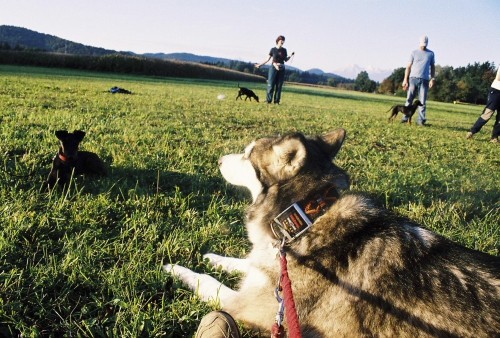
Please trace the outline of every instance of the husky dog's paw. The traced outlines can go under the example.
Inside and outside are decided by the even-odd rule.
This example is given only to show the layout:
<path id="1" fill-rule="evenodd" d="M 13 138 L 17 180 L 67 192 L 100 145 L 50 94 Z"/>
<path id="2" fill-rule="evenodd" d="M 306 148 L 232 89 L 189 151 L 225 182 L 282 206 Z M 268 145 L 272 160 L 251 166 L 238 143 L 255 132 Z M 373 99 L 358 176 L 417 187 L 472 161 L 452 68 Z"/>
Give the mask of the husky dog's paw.
<path id="1" fill-rule="evenodd" d="M 197 273 L 187 268 L 174 264 L 167 264 L 162 267 L 165 271 L 181 281 L 194 292 L 195 292 L 200 299 L 207 302 L 214 302 L 221 305 L 224 300 L 236 293 L 209 275 Z"/>
<path id="2" fill-rule="evenodd" d="M 164 271 L 178 277 L 176 274 L 177 271 L 181 271 L 183 269 L 189 270 L 181 266 L 179 266 L 175 264 L 167 264 L 163 266 Z M 174 268 L 175 266 L 175 270 L 174 272 Z"/>
<path id="3" fill-rule="evenodd" d="M 188 287 L 194 286 L 193 290 L 196 289 L 198 283 L 199 275 L 200 274 L 196 273 L 189 269 L 175 264 L 167 264 L 163 266 L 163 269 L 168 273 L 184 282 Z"/>
<path id="4" fill-rule="evenodd" d="M 209 261 L 210 264 L 217 268 L 221 268 L 223 270 L 227 272 L 241 272 L 245 273 L 248 271 L 249 265 L 248 261 L 245 259 L 241 259 L 230 257 L 226 257 L 211 253 L 203 255 L 204 259 Z"/>

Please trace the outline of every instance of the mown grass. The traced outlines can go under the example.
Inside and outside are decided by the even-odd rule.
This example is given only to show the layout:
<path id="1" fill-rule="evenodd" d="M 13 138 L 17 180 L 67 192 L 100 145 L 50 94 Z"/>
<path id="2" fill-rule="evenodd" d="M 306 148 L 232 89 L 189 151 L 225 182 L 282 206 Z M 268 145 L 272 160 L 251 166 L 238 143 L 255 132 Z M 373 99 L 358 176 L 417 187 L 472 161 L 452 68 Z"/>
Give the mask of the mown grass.
<path id="1" fill-rule="evenodd" d="M 500 146 L 488 143 L 491 124 L 471 142 L 463 138 L 483 107 L 428 102 L 430 128 L 387 123 L 389 106 L 405 100 L 395 97 L 286 85 L 281 106 L 235 101 L 237 83 L 152 78 L 22 67 L 0 66 L 0 282 L 0 335 L 32 337 L 85 336 L 106 337 L 188 337 L 193 334 L 201 317 L 212 309 L 161 271 L 163 263 L 174 262 L 215 275 L 229 284 L 235 284 L 238 278 L 213 271 L 202 261 L 202 253 L 210 252 L 243 257 L 249 248 L 242 222 L 248 194 L 225 184 L 218 172 L 217 159 L 223 154 L 241 151 L 253 138 L 299 130 L 307 134 L 323 133 L 337 127 L 345 127 L 349 136 L 336 162 L 351 174 L 352 190 L 369 192 L 382 204 L 468 247 L 499 255 L 500 189 L 498 173 Z M 81 177 L 73 180 L 69 190 L 46 191 L 44 182 L 58 146 L 54 133 L 58 129 L 81 129 L 87 132 L 81 148 L 99 153 L 111 167 L 109 177 L 96 181 Z M 115 85 L 131 90 L 135 95 L 109 94 L 108 89 Z M 248 84 L 262 99 L 265 95 L 264 85 Z M 218 94 L 226 94 L 226 100 L 217 100 Z"/>

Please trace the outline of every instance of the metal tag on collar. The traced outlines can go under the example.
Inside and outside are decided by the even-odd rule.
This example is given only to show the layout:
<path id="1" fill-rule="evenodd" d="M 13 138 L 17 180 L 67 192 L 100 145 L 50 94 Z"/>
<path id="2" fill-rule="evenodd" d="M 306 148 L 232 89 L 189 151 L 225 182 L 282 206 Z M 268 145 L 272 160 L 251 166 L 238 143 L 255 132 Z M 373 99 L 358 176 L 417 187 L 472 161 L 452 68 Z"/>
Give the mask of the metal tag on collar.
<path id="1" fill-rule="evenodd" d="M 311 227 L 313 223 L 297 203 L 295 203 L 286 209 L 276 217 L 271 225 L 271 228 L 276 237 L 285 239 L 285 243 L 289 243 L 301 235 L 305 231 Z"/>

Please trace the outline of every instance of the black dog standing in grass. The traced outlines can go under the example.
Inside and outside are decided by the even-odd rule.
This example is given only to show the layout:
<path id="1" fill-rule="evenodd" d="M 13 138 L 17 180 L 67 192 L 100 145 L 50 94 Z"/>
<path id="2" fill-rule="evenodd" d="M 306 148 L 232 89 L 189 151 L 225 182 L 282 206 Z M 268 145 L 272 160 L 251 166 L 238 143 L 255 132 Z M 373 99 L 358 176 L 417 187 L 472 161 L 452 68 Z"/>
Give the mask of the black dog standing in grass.
<path id="1" fill-rule="evenodd" d="M 259 102 L 259 99 L 257 95 L 251 90 L 247 88 L 243 87 L 239 87 L 239 85 L 238 83 L 239 90 L 236 100 L 239 98 L 242 99 L 241 97 L 243 96 L 247 96 L 245 97 L 245 101 L 249 98 L 251 102 L 252 98 L 254 98 L 256 102 Z"/>
<path id="2" fill-rule="evenodd" d="M 65 130 L 59 130 L 54 133 L 60 141 L 60 147 L 58 153 L 53 159 L 52 168 L 47 180 L 48 188 L 52 188 L 57 181 L 61 187 L 68 184 L 72 176 L 82 175 L 101 176 L 107 176 L 107 171 L 105 165 L 98 155 L 92 152 L 78 150 L 80 143 L 86 134 L 83 130 L 75 130 L 72 134 Z"/>
<path id="3" fill-rule="evenodd" d="M 423 105 L 419 100 L 415 100 L 410 106 L 399 105 L 395 105 L 390 108 L 387 112 L 391 111 L 391 114 L 389 118 L 389 122 L 392 122 L 399 112 L 403 113 L 408 119 L 409 124 L 411 124 L 413 114 L 414 115 L 416 111 L 416 110 L 419 106 L 423 106 Z"/>

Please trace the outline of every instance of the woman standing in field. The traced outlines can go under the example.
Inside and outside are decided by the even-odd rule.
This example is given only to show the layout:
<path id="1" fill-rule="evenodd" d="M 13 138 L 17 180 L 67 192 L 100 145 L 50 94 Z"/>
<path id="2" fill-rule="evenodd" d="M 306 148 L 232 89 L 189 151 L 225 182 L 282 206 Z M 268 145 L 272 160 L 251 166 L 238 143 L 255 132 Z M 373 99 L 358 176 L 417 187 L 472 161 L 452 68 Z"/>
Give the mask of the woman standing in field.
<path id="1" fill-rule="evenodd" d="M 285 76 L 285 68 L 284 63 L 288 61 L 294 54 L 292 51 L 291 57 L 287 55 L 287 50 L 283 46 L 285 40 L 285 36 L 279 35 L 276 40 L 276 47 L 274 47 L 270 50 L 268 59 L 260 64 L 256 64 L 255 67 L 259 68 L 265 64 L 272 59 L 272 65 L 269 69 L 267 84 L 267 103 L 273 102 L 276 104 L 280 104 L 281 92 Z"/>

